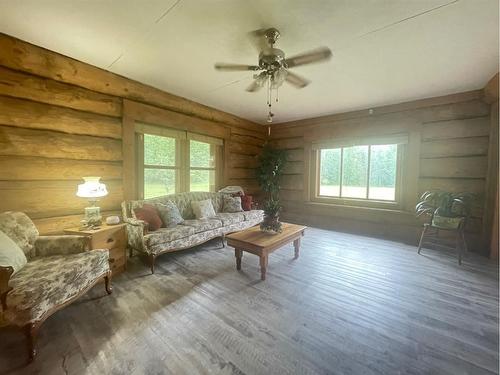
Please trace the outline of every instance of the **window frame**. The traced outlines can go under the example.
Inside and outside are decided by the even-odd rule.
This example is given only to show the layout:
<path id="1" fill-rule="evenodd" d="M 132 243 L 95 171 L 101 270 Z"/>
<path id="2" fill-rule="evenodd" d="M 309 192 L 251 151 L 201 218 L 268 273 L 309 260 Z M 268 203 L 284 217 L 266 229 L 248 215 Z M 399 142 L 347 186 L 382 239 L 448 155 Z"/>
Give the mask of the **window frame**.
<path id="1" fill-rule="evenodd" d="M 348 144 L 331 147 L 319 147 L 315 149 L 311 149 L 311 167 L 312 175 L 309 179 L 310 183 L 309 192 L 310 190 L 310 201 L 312 202 L 346 206 L 354 206 L 374 208 L 380 208 L 396 210 L 402 209 L 404 204 L 403 199 L 404 185 L 403 187 L 404 175 L 403 167 L 405 164 L 407 145 L 403 143 L 395 143 L 388 139 L 387 143 L 379 142 L 375 144 Z M 391 201 L 378 199 L 368 199 L 369 193 L 371 161 L 371 146 L 383 144 L 388 145 L 397 144 L 396 174 L 395 189 L 395 200 Z M 343 161 L 344 148 L 353 146 L 368 146 L 367 189 L 366 198 L 341 197 L 342 191 L 342 181 L 344 164 Z M 339 178 L 340 184 L 339 188 L 340 190 L 338 197 L 332 196 L 320 195 L 321 163 L 321 150 L 328 149 L 336 149 L 341 149 L 340 174 Z"/>
<path id="2" fill-rule="evenodd" d="M 190 174 L 191 170 L 207 170 L 214 171 L 214 183 L 209 185 L 215 192 L 219 189 L 223 179 L 223 165 L 224 143 L 222 139 L 212 137 L 198 134 L 139 123 L 136 123 L 136 151 L 137 169 L 136 173 L 137 179 L 137 191 L 138 199 L 152 199 L 157 197 L 144 198 L 144 192 L 145 188 L 144 175 L 145 169 L 176 170 L 175 181 L 175 193 L 186 192 L 191 192 L 190 179 Z M 175 166 L 157 165 L 144 164 L 144 134 L 175 139 Z M 191 167 L 190 154 L 190 140 L 209 144 L 213 150 L 215 167 Z"/>

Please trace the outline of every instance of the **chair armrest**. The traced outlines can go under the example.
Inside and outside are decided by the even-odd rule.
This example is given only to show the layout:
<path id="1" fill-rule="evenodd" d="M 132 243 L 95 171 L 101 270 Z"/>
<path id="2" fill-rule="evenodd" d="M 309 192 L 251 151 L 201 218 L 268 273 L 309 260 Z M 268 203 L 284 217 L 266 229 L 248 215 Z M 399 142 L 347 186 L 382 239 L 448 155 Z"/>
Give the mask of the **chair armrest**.
<path id="1" fill-rule="evenodd" d="M 7 295 L 12 289 L 13 288 L 9 286 L 9 282 L 10 278 L 14 271 L 13 267 L 9 266 L 6 267 L 0 266 L 0 299 L 3 311 L 7 310 Z"/>
<path id="2" fill-rule="evenodd" d="M 36 256 L 65 255 L 81 253 L 89 249 L 89 243 L 90 239 L 88 236 L 72 235 L 61 235 L 57 236 L 39 236 L 35 243 L 35 252 Z"/>

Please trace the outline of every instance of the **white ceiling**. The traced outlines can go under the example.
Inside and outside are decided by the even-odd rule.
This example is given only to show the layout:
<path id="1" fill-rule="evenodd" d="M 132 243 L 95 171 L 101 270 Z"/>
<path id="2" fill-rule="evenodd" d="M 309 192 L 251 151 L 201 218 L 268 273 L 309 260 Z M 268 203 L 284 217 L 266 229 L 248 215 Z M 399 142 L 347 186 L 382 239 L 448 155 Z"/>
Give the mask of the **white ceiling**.
<path id="1" fill-rule="evenodd" d="M 5 33 L 175 94 L 260 123 L 265 123 L 267 110 L 265 92 L 247 93 L 244 88 L 251 83 L 252 72 L 215 72 L 212 64 L 217 61 L 255 64 L 257 53 L 247 38 L 248 31 L 270 26 L 278 28 L 282 34 L 277 46 L 289 56 L 320 46 L 329 46 L 333 52 L 333 59 L 326 63 L 294 68 L 295 72 L 313 81 L 301 91 L 287 85 L 280 90 L 280 102 L 275 105 L 275 123 L 366 108 L 482 88 L 498 70 L 498 5 L 497 0 L 190 0 L 0 0 L 0 31 Z"/>

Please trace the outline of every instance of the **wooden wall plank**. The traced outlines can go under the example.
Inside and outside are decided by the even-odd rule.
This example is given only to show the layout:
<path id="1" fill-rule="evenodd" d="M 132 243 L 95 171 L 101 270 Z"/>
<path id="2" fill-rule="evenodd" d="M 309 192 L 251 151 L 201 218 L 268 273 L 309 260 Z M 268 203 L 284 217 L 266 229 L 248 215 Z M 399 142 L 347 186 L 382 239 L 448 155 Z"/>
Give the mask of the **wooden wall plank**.
<path id="1" fill-rule="evenodd" d="M 54 159 L 38 157 L 4 156 L 0 156 L 0 180 L 8 180 L 12 181 L 25 180 L 77 180 L 84 176 L 100 176 L 103 180 L 114 179 L 122 179 L 122 166 L 120 162 L 114 162 L 83 160 Z"/>
<path id="2" fill-rule="evenodd" d="M 112 117 L 45 104 L 31 101 L 0 96 L 0 124 L 26 128 L 51 130 L 74 134 L 90 135 L 110 138 L 121 139 L 121 123 L 119 119 Z"/>
<path id="3" fill-rule="evenodd" d="M 51 158 L 58 158 L 96 160 L 118 161 L 122 159 L 121 141 L 107 138 L 101 138 L 89 136 L 64 134 L 50 131 L 26 129 L 4 126 L 0 126 L 0 155 L 23 156 L 37 156 Z"/>
<path id="4" fill-rule="evenodd" d="M 298 190 L 303 190 L 304 188 L 304 180 L 302 175 L 283 175 L 282 177 L 281 186 L 283 189 Z"/>
<path id="5" fill-rule="evenodd" d="M 0 65 L 13 69 L 27 72 L 54 80 L 82 87 L 98 92 L 151 104 L 178 112 L 210 120 L 261 132 L 265 134 L 266 130 L 252 122 L 178 96 L 173 95 L 152 87 L 81 62 L 48 50 L 0 33 Z"/>
<path id="6" fill-rule="evenodd" d="M 52 80 L 14 71 L 0 66 L 0 95 L 26 99 L 39 102 L 50 104 L 106 115 L 117 117 L 121 117 L 121 99 L 82 88 L 62 83 Z"/>
<path id="7" fill-rule="evenodd" d="M 0 212 L 9 210 L 26 212 L 31 218 L 39 218 L 55 216 L 59 216 L 82 213 L 85 206 L 89 204 L 87 200 L 76 196 L 77 185 L 83 181 L 78 180 L 76 181 L 37 181 L 36 184 L 30 181 L 0 181 L 0 196 L 2 196 L 0 203 Z M 108 187 L 109 195 L 102 198 L 99 202 L 99 206 L 104 210 L 118 210 L 123 199 L 122 184 L 122 180 L 111 180 L 107 181 L 103 181 Z"/>
<path id="8" fill-rule="evenodd" d="M 484 179 L 471 179 L 449 178 L 419 178 L 419 194 L 429 190 L 439 190 L 448 191 L 456 193 L 465 192 L 469 192 L 477 194 L 482 196 L 484 194 L 485 186 Z"/>
<path id="9" fill-rule="evenodd" d="M 286 138 L 275 140 L 272 141 L 273 146 L 280 149 L 299 149 L 304 148 L 304 138 L 302 137 L 296 137 L 292 138 Z"/>
<path id="10" fill-rule="evenodd" d="M 457 120 L 439 121 L 427 123 L 424 123 L 422 129 L 422 139 L 425 141 L 429 140 L 468 137 L 485 136 L 489 136 L 489 116 L 485 116 L 481 117 L 461 119 Z"/>
<path id="11" fill-rule="evenodd" d="M 229 144 L 230 153 L 231 152 L 237 154 L 252 155 L 256 155 L 260 154 L 261 150 L 261 147 L 256 146 L 237 142 L 232 142 L 232 140 Z"/>
<path id="12" fill-rule="evenodd" d="M 304 161 L 304 149 L 294 149 L 292 150 L 287 150 L 287 160 L 291 162 L 298 161 Z"/>
<path id="13" fill-rule="evenodd" d="M 301 176 L 304 172 L 304 163 L 301 161 L 288 161 L 285 166 L 284 169 L 284 174 L 301 174 Z"/>
<path id="14" fill-rule="evenodd" d="M 229 161 L 229 166 L 232 168 L 257 168 L 258 164 L 258 160 L 256 156 L 254 155 L 246 155 L 240 154 L 230 153 L 228 157 Z"/>
<path id="15" fill-rule="evenodd" d="M 247 135 L 234 134 L 232 130 L 231 133 L 231 141 L 236 142 L 253 145 L 255 146 L 262 147 L 265 141 L 259 138 Z"/>
<path id="16" fill-rule="evenodd" d="M 420 177 L 437 177 L 460 178 L 485 178 L 487 170 L 487 157 L 483 156 L 479 156 L 475 157 L 456 157 L 433 159 L 422 159 L 420 170 Z"/>
<path id="17" fill-rule="evenodd" d="M 440 140 L 423 142 L 421 146 L 421 158 L 427 158 L 468 156 L 487 155 L 488 152 L 489 142 L 488 137 L 472 137 L 470 138 L 464 138 L 442 139 Z"/>
<path id="18" fill-rule="evenodd" d="M 235 168 L 231 168 L 229 171 L 229 176 L 234 179 L 255 179 L 256 177 L 256 171 L 255 169 Z"/>

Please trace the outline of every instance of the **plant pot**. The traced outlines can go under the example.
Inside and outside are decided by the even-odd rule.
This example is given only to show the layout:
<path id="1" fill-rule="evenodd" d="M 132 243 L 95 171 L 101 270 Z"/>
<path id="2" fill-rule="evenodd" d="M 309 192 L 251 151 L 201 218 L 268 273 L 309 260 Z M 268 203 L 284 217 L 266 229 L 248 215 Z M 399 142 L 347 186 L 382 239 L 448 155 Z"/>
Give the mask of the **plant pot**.
<path id="1" fill-rule="evenodd" d="M 464 218 L 460 216 L 456 217 L 451 217 L 436 215 L 435 214 L 432 221 L 432 225 L 436 227 L 448 229 L 457 229 Z"/>
<path id="2" fill-rule="evenodd" d="M 282 225 L 279 221 L 279 216 L 265 216 L 262 223 L 261 222 L 260 227 L 261 231 L 270 234 L 276 234 L 281 233 L 282 229 Z"/>

